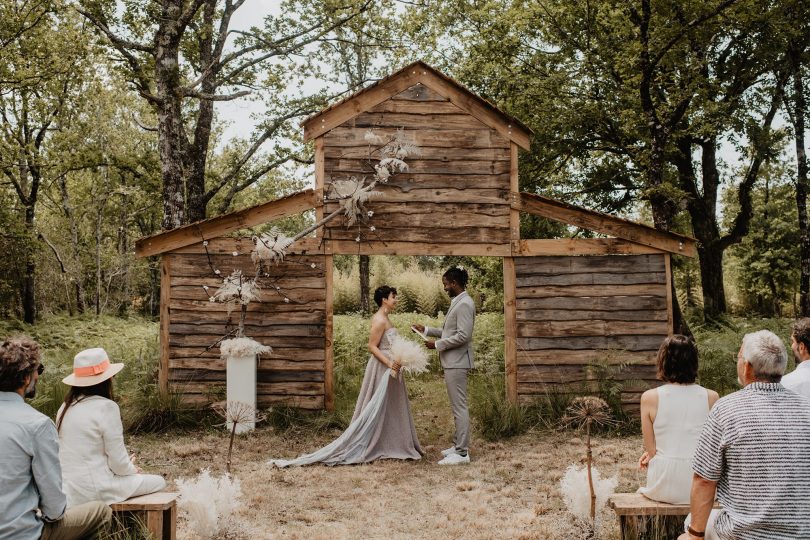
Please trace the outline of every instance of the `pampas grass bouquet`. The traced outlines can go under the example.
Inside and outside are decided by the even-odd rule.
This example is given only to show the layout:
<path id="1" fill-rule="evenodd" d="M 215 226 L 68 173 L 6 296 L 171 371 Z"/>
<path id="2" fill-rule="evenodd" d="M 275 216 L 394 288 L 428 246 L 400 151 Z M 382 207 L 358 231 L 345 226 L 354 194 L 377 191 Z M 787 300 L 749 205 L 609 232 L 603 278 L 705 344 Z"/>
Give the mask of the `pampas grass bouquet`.
<path id="1" fill-rule="evenodd" d="M 428 365 L 428 356 L 427 351 L 422 345 L 398 335 L 393 340 L 391 346 L 391 357 L 403 367 L 401 368 L 411 374 L 417 374 L 426 372 Z M 394 376 L 393 370 L 391 375 Z"/>

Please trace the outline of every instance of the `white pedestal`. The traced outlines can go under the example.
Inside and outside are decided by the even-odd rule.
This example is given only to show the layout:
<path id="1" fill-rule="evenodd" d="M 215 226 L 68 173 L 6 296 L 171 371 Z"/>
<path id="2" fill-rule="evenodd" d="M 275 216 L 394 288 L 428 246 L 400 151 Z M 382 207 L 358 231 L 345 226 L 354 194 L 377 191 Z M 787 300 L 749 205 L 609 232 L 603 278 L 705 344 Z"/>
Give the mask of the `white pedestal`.
<path id="1" fill-rule="evenodd" d="M 256 356 L 245 357 L 227 358 L 226 366 L 228 419 L 234 418 L 234 414 L 240 419 L 236 428 L 236 433 L 243 433 L 255 429 L 256 393 L 257 384 L 256 379 L 256 367 L 257 363 Z M 233 427 L 233 423 L 229 420 L 226 427 L 230 431 Z"/>

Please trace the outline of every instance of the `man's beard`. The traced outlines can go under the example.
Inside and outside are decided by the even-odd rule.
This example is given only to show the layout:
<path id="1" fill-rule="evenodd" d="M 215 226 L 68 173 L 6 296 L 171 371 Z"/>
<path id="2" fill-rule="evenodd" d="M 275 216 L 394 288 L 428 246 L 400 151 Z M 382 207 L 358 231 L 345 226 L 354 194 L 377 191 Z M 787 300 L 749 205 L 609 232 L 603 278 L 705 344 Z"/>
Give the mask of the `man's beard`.
<path id="1" fill-rule="evenodd" d="M 24 398 L 31 399 L 33 399 L 36 395 L 36 381 L 32 381 L 26 389 L 24 394 Z"/>

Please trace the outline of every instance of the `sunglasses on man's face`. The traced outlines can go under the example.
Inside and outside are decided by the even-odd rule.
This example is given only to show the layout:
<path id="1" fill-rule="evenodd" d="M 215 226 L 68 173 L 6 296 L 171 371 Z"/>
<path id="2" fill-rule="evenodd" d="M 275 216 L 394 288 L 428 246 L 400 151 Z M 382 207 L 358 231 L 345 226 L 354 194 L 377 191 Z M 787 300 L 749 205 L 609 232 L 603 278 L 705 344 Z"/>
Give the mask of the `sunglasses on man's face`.
<path id="1" fill-rule="evenodd" d="M 45 368 L 44 364 L 40 363 L 37 368 L 37 371 L 38 375 L 42 375 L 43 371 L 44 373 Z"/>

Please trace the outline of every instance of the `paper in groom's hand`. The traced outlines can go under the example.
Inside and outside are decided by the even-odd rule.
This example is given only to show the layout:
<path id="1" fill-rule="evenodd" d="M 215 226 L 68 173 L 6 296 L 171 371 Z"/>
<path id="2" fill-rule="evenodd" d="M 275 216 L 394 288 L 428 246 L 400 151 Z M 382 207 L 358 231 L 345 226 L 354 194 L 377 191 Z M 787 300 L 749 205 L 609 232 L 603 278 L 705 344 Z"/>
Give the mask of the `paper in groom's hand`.
<path id="1" fill-rule="evenodd" d="M 411 330 L 423 339 L 424 341 L 428 341 L 429 337 L 424 333 L 420 331 L 413 325 L 412 324 L 411 329 Z"/>

